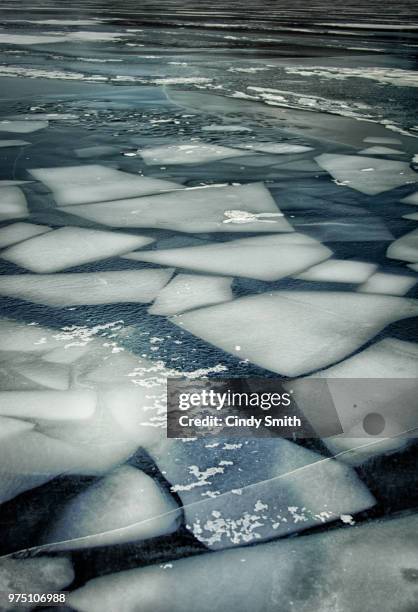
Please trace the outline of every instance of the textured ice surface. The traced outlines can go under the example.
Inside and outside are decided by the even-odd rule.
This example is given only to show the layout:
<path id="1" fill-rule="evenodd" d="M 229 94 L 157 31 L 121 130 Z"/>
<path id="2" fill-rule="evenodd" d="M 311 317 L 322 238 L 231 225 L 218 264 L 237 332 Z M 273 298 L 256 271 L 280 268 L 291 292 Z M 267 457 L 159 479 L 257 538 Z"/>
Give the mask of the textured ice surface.
<path id="1" fill-rule="evenodd" d="M 358 291 L 370 293 L 378 293 L 394 295 L 404 295 L 416 284 L 417 279 L 411 276 L 402 275 L 379 272 L 377 272 L 358 288 Z"/>
<path id="2" fill-rule="evenodd" d="M 296 276 L 297 279 L 313 281 L 356 283 L 364 282 L 376 269 L 377 265 L 369 263 L 363 262 L 344 260 L 329 260 L 315 266 Z"/>
<path id="3" fill-rule="evenodd" d="M 31 144 L 31 143 L 21 140 L 0 140 L 0 148 L 5 148 L 19 146 L 23 146 Z"/>
<path id="4" fill-rule="evenodd" d="M 328 437 L 323 440 L 333 454 L 344 453 L 339 456 L 339 460 L 356 465 L 363 463 L 372 457 L 402 449 L 409 440 L 400 433 L 418 426 L 415 402 L 416 392 L 416 380 L 418 376 L 418 344 L 391 338 L 386 338 L 363 351 L 336 365 L 317 373 L 313 377 L 327 379 L 327 387 L 331 396 L 344 432 L 342 435 Z M 321 414 L 324 404 L 319 395 L 315 395 L 309 387 L 299 387 L 295 380 L 291 383 L 295 400 L 308 419 L 312 417 L 321 421 Z M 374 412 L 384 417 L 384 428 L 378 435 L 370 436 L 363 426 L 363 419 Z M 375 398 L 370 398 L 370 383 L 365 390 L 358 379 L 397 379 L 412 379 L 408 390 L 404 382 L 398 386 L 393 382 L 379 388 L 379 383 L 375 381 Z M 347 393 L 340 379 L 347 379 Z M 332 379 L 336 379 L 336 385 L 332 384 Z"/>
<path id="5" fill-rule="evenodd" d="M 52 306 L 62 306 L 88 304 L 104 304 L 130 302 L 144 303 L 151 302 L 172 276 L 173 270 L 127 270 L 103 272 L 44 275 L 31 275 L 33 274 L 4 276 L 0 285 L 0 295 L 7 295 L 33 302 L 45 304 Z"/>
<path id="6" fill-rule="evenodd" d="M 183 502 L 186 525 L 200 541 L 210 548 L 217 549 L 248 544 L 285 535 L 333 520 L 344 512 L 355 513 L 374 505 L 374 498 L 351 470 L 342 470 L 336 461 L 325 460 L 316 453 L 283 439 L 261 440 L 234 438 L 222 440 L 217 444 L 210 444 L 210 437 L 194 441 L 173 441 L 164 446 L 161 454 L 156 453 L 154 457 L 160 469 Z"/>
<path id="7" fill-rule="evenodd" d="M 181 511 L 176 511 L 177 505 L 173 498 L 157 482 L 143 472 L 126 464 L 115 470 L 72 499 L 56 519 L 52 521 L 45 540 L 46 543 L 63 542 L 53 547 L 54 550 L 66 550 L 131 542 L 164 535 L 172 532 L 177 528 Z"/>
<path id="8" fill-rule="evenodd" d="M 199 246 L 145 252 L 131 253 L 126 258 L 216 274 L 238 276 L 270 281 L 279 279 L 301 271 L 308 267 L 326 259 L 333 253 L 319 242 L 307 236 L 294 233 L 294 234 L 262 236 Z"/>
<path id="9" fill-rule="evenodd" d="M 401 200 L 402 204 L 403 203 L 414 205 L 418 205 L 418 192 L 416 192 L 402 199 Z"/>
<path id="10" fill-rule="evenodd" d="M 247 151 L 240 150 L 213 144 L 197 143 L 181 144 L 164 145 L 140 150 L 139 153 L 148 165 L 169 164 L 193 164 L 209 162 L 234 157 L 248 155 Z"/>
<path id="11" fill-rule="evenodd" d="M 48 390 L 44 391 L 16 391 L 0 392 L 0 415 L 4 416 L 35 419 L 68 420 L 72 420 L 87 419 L 92 416 L 95 410 L 96 402 L 96 395 L 93 391 L 89 390 L 53 391 Z"/>
<path id="12" fill-rule="evenodd" d="M 374 147 L 369 147 L 358 152 L 361 155 L 401 155 L 405 152 L 388 147 L 382 146 L 372 146 Z"/>
<path id="13" fill-rule="evenodd" d="M 266 369 L 287 376 L 295 376 L 327 366 L 345 357 L 360 347 L 391 322 L 418 315 L 418 301 L 389 296 L 344 292 L 275 291 L 270 293 L 245 297 L 230 302 L 201 309 L 172 317 L 171 321 L 182 328 L 241 359 L 246 359 Z"/>
<path id="14" fill-rule="evenodd" d="M 313 150 L 313 147 L 289 143 L 285 142 L 281 143 L 270 143 L 258 142 L 256 143 L 250 143 L 245 145 L 244 148 L 265 153 L 274 154 L 289 154 L 302 153 L 307 152 Z"/>
<path id="15" fill-rule="evenodd" d="M 395 592 L 399 610 L 413 612 L 416 600 L 415 576 L 417 569 L 416 553 L 418 520 L 415 514 L 395 519 L 375 521 L 297 538 L 292 538 L 248 548 L 205 554 L 162 564 L 110 574 L 91 580 L 71 594 L 69 600 L 71 607 L 78 612 L 113 612 L 118 609 L 128 612 L 136 612 L 141 601 L 141 612 L 211 612 L 215 609 L 233 612 L 276 612 L 280 609 L 287 612 L 296 606 L 288 603 L 297 601 L 297 612 L 359 612 L 363 610 L 378 610 L 382 612 L 391 612 Z"/>
<path id="16" fill-rule="evenodd" d="M 74 573 L 71 561 L 67 558 L 39 556 L 37 558 L 15 559 L 9 557 L 0 559 L 0 590 L 6 598 L 8 593 L 47 593 L 56 592 L 69 585 L 74 580 Z M 11 609 L 6 606 L 1 608 L 4 610 Z M 29 609 L 25 606 L 18 606 L 24 609 Z"/>
<path id="17" fill-rule="evenodd" d="M 62 206 L 118 199 L 168 191 L 180 188 L 182 185 L 168 181 L 135 175 L 102 165 L 84 165 L 53 168 L 40 168 L 30 170 L 30 174 L 36 179 L 48 186 L 52 192 L 57 203 Z"/>
<path id="18" fill-rule="evenodd" d="M 328 154 L 323 154 L 315 158 L 315 159 L 320 166 L 328 172 L 341 184 L 349 187 L 368 195 L 375 195 L 418 180 L 418 175 L 410 168 L 408 163 L 402 162 L 378 159 L 371 157 L 356 156 L 352 155 Z"/>
<path id="19" fill-rule="evenodd" d="M 402 236 L 390 244 L 386 253 L 387 257 L 394 259 L 411 262 L 413 263 L 418 262 L 418 228 Z"/>
<path id="20" fill-rule="evenodd" d="M 144 227 L 169 229 L 186 232 L 278 232 L 290 232 L 294 229 L 281 214 L 268 190 L 260 182 L 241 186 L 195 188 L 178 190 L 159 195 L 77 206 L 73 206 L 70 212 L 84 218 L 114 227 Z M 244 224 L 226 223 L 227 217 L 225 213 L 231 210 L 237 210 L 252 213 L 273 213 L 267 224 L 264 219 L 253 218 Z"/>
<path id="21" fill-rule="evenodd" d="M 23 218 L 29 215 L 25 195 L 19 187 L 11 186 L 6 186 L 1 188 L 0 193 L 0 221 L 5 220 L 19 218 Z"/>
<path id="22" fill-rule="evenodd" d="M 86 263 L 122 254 L 153 242 L 153 238 L 74 227 L 63 227 L 12 246 L 2 253 L 1 257 L 17 265 L 35 272 L 53 272 Z"/>
<path id="23" fill-rule="evenodd" d="M 51 229 L 47 226 L 21 222 L 19 222 L 0 228 L 0 248 L 4 248 L 13 244 L 23 241 L 27 239 L 47 232 Z"/>
<path id="24" fill-rule="evenodd" d="M 44 128 L 48 127 L 48 121 L 37 121 L 15 120 L 4 120 L 0 122 L 0 132 L 29 133 L 37 131 Z"/>
<path id="25" fill-rule="evenodd" d="M 186 274 L 179 274 L 165 287 L 161 290 L 152 306 L 148 310 L 149 314 L 160 315 L 171 315 L 180 313 L 191 309 L 232 300 L 233 296 L 231 289 L 232 279 L 226 277 Z"/>

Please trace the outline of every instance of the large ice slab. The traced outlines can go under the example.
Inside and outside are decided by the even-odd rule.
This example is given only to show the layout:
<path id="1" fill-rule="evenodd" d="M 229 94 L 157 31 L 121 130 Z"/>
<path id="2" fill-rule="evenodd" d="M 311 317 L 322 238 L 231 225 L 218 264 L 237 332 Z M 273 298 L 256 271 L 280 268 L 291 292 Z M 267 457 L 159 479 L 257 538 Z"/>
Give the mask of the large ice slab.
<path id="1" fill-rule="evenodd" d="M 55 520 L 51 520 L 51 524 L 44 543 L 58 543 L 51 547 L 54 550 L 68 550 L 96 546 L 112 545 L 147 539 L 167 534 L 175 531 L 178 525 L 181 512 L 177 507 L 175 500 L 157 482 L 143 472 L 127 464 L 115 470 L 83 492 L 74 497 Z"/>
<path id="2" fill-rule="evenodd" d="M 171 322 L 240 359 L 246 359 L 268 370 L 287 376 L 296 376 L 327 366 L 345 357 L 360 347 L 391 322 L 418 315 L 418 301 L 405 298 L 348 292 L 275 291 L 270 293 L 245 297 L 229 302 L 201 309 L 172 317 Z"/>
<path id="3" fill-rule="evenodd" d="M 136 303 L 147 303 L 152 301 L 169 280 L 173 273 L 173 270 L 148 269 L 146 270 L 126 270 L 103 272 L 44 275 L 4 275 L 0 284 L 0 295 L 6 295 L 36 303 L 46 304 L 52 306 L 63 306 L 89 304 L 104 304 L 129 302 Z"/>
<path id="4" fill-rule="evenodd" d="M 418 527 L 418 517 L 414 513 L 391 520 L 378 519 L 352 526 L 296 538 L 283 539 L 277 542 L 247 548 L 200 555 L 173 561 L 169 564 L 159 564 L 110 574 L 91 580 L 70 594 L 68 603 L 77 612 L 113 612 L 121 609 L 125 612 L 136 612 L 141 601 L 141 612 L 210 612 L 216 610 L 232 612 L 287 612 L 293 609 L 298 612 L 356 612 L 378 610 L 382 612 L 391 612 L 395 607 L 403 612 L 413 612 L 416 599 L 416 534 Z"/>
<path id="5" fill-rule="evenodd" d="M 413 183 L 418 181 L 418 175 L 410 167 L 408 163 L 388 160 L 377 159 L 372 157 L 334 154 L 323 154 L 315 158 L 316 162 L 325 170 L 331 174 L 335 180 L 344 185 L 368 195 L 376 195 L 409 183 Z"/>
<path id="6" fill-rule="evenodd" d="M 48 121 L 43 121 L 9 120 L 0 121 L 0 132 L 28 133 L 34 132 L 39 130 L 48 127 Z"/>
<path id="7" fill-rule="evenodd" d="M 398 260 L 411 262 L 413 263 L 418 262 L 418 228 L 402 236 L 390 244 L 386 253 L 387 257 Z"/>
<path id="8" fill-rule="evenodd" d="M 393 295 L 404 295 L 417 283 L 417 279 L 411 276 L 379 272 L 376 272 L 364 283 L 358 287 L 358 292 L 377 293 Z"/>
<path id="9" fill-rule="evenodd" d="M 203 543 L 211 549 L 219 549 L 249 544 L 290 534 L 336 519 L 343 513 L 355 514 L 375 504 L 375 500 L 353 471 L 341 468 L 337 462 L 323 459 L 319 454 L 283 439 L 252 439 L 232 438 L 212 441 L 208 437 L 198 440 L 170 441 L 152 456 L 174 491 L 182 500 L 187 528 Z"/>
<path id="10" fill-rule="evenodd" d="M 273 143 L 258 142 L 254 143 L 250 143 L 243 146 L 244 149 L 251 150 L 257 152 L 272 154 L 291 154 L 304 153 L 313 150 L 313 147 L 302 145 L 294 144 L 289 142 L 277 143 Z"/>
<path id="11" fill-rule="evenodd" d="M 126 253 L 133 249 L 141 247 L 153 242 L 152 238 L 127 234 L 73 227 L 64 227 L 30 239 L 9 248 L 2 253 L 1 257 L 17 265 L 38 273 L 59 271 L 74 266 Z"/>
<path id="12" fill-rule="evenodd" d="M 233 296 L 231 289 L 232 279 L 227 277 L 186 274 L 179 274 L 165 287 L 161 290 L 152 306 L 148 310 L 149 314 L 160 315 L 171 315 L 180 313 L 191 309 L 232 300 Z"/>
<path id="13" fill-rule="evenodd" d="M 0 415 L 10 417 L 56 420 L 72 420 L 87 419 L 94 414 L 97 399 L 94 391 L 88 389 L 84 390 L 58 391 L 47 390 L 43 391 L 8 391 L 0 392 Z"/>
<path id="14" fill-rule="evenodd" d="M 83 218 L 114 227 L 129 227 L 170 229 L 185 232 L 292 232 L 293 228 L 283 216 L 269 192 L 261 182 L 240 186 L 227 186 L 184 189 L 158 195 L 84 205 L 72 206 L 70 212 Z M 228 215 L 230 211 L 251 213 L 242 223 L 232 222 Z M 260 217 L 255 216 L 260 213 Z"/>
<path id="15" fill-rule="evenodd" d="M 355 283 L 361 283 L 367 280 L 372 273 L 377 269 L 377 265 L 371 263 L 345 260 L 329 260 L 315 266 L 296 276 L 297 279 L 312 281 L 334 282 Z"/>
<path id="16" fill-rule="evenodd" d="M 22 146 L 28 145 L 32 143 L 30 143 L 26 141 L 20 140 L 0 140 L 0 148 L 4 148 Z"/>
<path id="17" fill-rule="evenodd" d="M 28 210 L 25 195 L 19 187 L 11 186 L 6 186 L 1 188 L 0 193 L 0 221 L 4 220 L 27 217 L 29 213 Z"/>
<path id="18" fill-rule="evenodd" d="M 19 222 L 0 228 L 0 248 L 4 248 L 6 247 L 47 232 L 51 230 L 51 228 L 47 226 L 22 222 Z"/>
<path id="19" fill-rule="evenodd" d="M 406 446 L 410 439 L 401 433 L 418 426 L 418 418 L 416 411 L 416 380 L 418 376 L 418 344 L 387 338 L 340 363 L 315 374 L 314 378 L 326 379 L 326 384 L 339 418 L 344 434 L 326 437 L 323 440 L 333 454 L 338 455 L 338 460 L 358 466 L 372 457 L 397 451 Z M 296 381 L 292 381 L 293 396 L 299 407 L 308 419 L 319 422 L 326 403 L 320 393 L 313 393 L 311 388 L 302 379 L 302 386 Z M 383 427 L 378 435 L 371 435 L 364 426 L 364 419 L 371 414 L 377 414 L 383 417 Z M 374 380 L 374 396 L 370 397 L 370 386 L 363 388 L 360 379 L 382 379 L 386 382 L 379 388 L 379 380 Z M 406 385 L 404 379 L 411 379 L 411 385 Z M 346 387 L 340 382 L 348 378 Z M 398 386 L 395 379 L 403 379 Z M 325 413 L 322 422 L 326 422 L 327 417 Z"/>
<path id="20" fill-rule="evenodd" d="M 316 240 L 302 234 L 293 233 L 284 235 L 273 235 L 241 239 L 232 241 L 214 243 L 202 246 L 150 251 L 146 253 L 132 253 L 126 256 L 130 259 L 173 266 L 181 268 L 216 274 L 246 277 L 269 281 L 276 280 L 303 270 L 330 257 L 332 253 L 329 249 Z"/>
<path id="21" fill-rule="evenodd" d="M 227 147 L 218 145 L 192 142 L 188 144 L 181 144 L 163 145 L 155 147 L 142 149 L 138 151 L 146 164 L 151 165 L 165 164 L 169 165 L 174 164 L 194 164 L 210 162 L 235 157 L 248 155 L 247 151 Z"/>
<path id="22" fill-rule="evenodd" d="M 66 206 L 85 203 L 139 196 L 178 189 L 182 186 L 174 182 L 131 174 L 106 166 L 90 164 L 91 165 L 31 169 L 30 174 L 36 179 L 47 185 L 52 192 L 57 203 L 61 206 Z"/>

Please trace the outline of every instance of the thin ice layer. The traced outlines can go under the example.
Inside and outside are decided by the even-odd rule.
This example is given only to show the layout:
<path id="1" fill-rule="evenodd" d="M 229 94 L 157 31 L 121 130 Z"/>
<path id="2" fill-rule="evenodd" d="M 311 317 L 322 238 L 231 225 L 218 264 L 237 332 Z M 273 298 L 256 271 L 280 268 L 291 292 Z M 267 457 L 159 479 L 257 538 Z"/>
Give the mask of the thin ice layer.
<path id="1" fill-rule="evenodd" d="M 287 376 L 296 376 L 327 366 L 345 357 L 359 348 L 391 322 L 418 315 L 418 301 L 390 296 L 344 292 L 275 291 L 241 298 L 227 303 L 200 309 L 170 318 L 172 322 L 206 341 L 241 359 L 245 359 L 268 370 Z"/>
<path id="2" fill-rule="evenodd" d="M 64 206 L 132 197 L 178 189 L 182 186 L 173 182 L 130 174 L 107 166 L 97 165 L 83 165 L 52 168 L 40 168 L 30 170 L 30 174 L 36 179 L 47 185 L 52 192 L 58 205 Z"/>
<path id="3" fill-rule="evenodd" d="M 6 186 L 1 188 L 0 193 L 0 221 L 27 217 L 29 213 L 24 193 L 19 187 L 11 186 Z"/>
<path id="4" fill-rule="evenodd" d="M 395 295 L 404 295 L 416 284 L 417 279 L 411 276 L 379 272 L 376 272 L 364 283 L 357 290 L 361 292 Z"/>
<path id="5" fill-rule="evenodd" d="M 15 120 L 5 120 L 0 122 L 0 132 L 28 133 L 34 132 L 44 128 L 48 127 L 48 121 L 43 121 L 35 120 L 37 121 Z"/>
<path id="6" fill-rule="evenodd" d="M 356 283 L 364 282 L 376 269 L 377 265 L 365 262 L 352 261 L 348 260 L 335 260 L 333 259 L 319 264 L 294 277 L 301 280 L 331 282 Z"/>
<path id="7" fill-rule="evenodd" d="M 160 291 L 155 301 L 148 310 L 149 314 L 166 316 L 180 313 L 192 309 L 228 301 L 233 299 L 233 295 L 231 290 L 232 278 L 190 274 L 179 274 L 167 285 Z"/>
<path id="8" fill-rule="evenodd" d="M 368 195 L 375 195 L 407 184 L 417 182 L 418 176 L 410 167 L 408 163 L 388 160 L 384 160 L 371 157 L 349 155 L 331 154 L 323 154 L 315 158 L 316 162 L 325 170 L 330 173 L 339 184 L 344 185 Z"/>
<path id="9" fill-rule="evenodd" d="M 13 224 L 0 228 L 0 248 L 4 248 L 6 247 L 47 232 L 52 229 L 48 226 L 22 222 L 18 222 Z"/>
<path id="10" fill-rule="evenodd" d="M 70 212 L 83 218 L 114 227 L 129 227 L 170 229 L 185 232 L 290 232 L 294 229 L 283 216 L 269 192 L 261 182 L 240 186 L 230 186 L 183 189 L 159 195 L 77 206 L 73 206 Z M 246 222 L 236 223 L 228 221 L 229 211 L 251 213 Z M 266 216 L 254 217 L 258 213 L 266 213 Z"/>
<path id="11" fill-rule="evenodd" d="M 28 145 L 32 143 L 30 143 L 26 141 L 20 140 L 0 140 L 0 148 L 4 148 L 22 146 Z"/>
<path id="12" fill-rule="evenodd" d="M 258 142 L 256 143 L 251 143 L 244 145 L 244 149 L 252 150 L 256 152 L 259 152 L 271 154 L 293 154 L 304 153 L 313 150 L 313 147 L 302 145 L 294 144 L 289 142 L 275 143 L 270 143 Z"/>
<path id="13" fill-rule="evenodd" d="M 177 505 L 173 497 L 166 492 L 158 482 L 140 470 L 124 464 L 73 498 L 58 515 L 52 519 L 44 543 L 54 543 L 53 550 L 67 550 L 98 546 L 112 545 L 142 540 L 169 534 L 177 529 L 181 511 L 177 509 Z"/>
<path id="14" fill-rule="evenodd" d="M 389 147 L 381 146 L 372 146 L 374 147 L 369 147 L 360 151 L 359 154 L 362 155 L 400 155 L 404 154 L 404 152 Z"/>
<path id="15" fill-rule="evenodd" d="M 227 242 L 221 242 L 200 246 L 132 253 L 126 256 L 130 259 L 172 266 L 209 273 L 252 278 L 269 281 L 276 280 L 303 270 L 330 257 L 332 253 L 329 249 L 314 239 L 304 235 L 295 233 L 283 235 L 273 235 L 241 239 Z"/>
<path id="16" fill-rule="evenodd" d="M 398 260 L 411 262 L 413 263 L 418 262 L 418 228 L 402 236 L 390 244 L 386 253 L 387 257 Z"/>
<path id="17" fill-rule="evenodd" d="M 165 164 L 169 165 L 174 164 L 193 164 L 209 162 L 235 157 L 248 155 L 247 151 L 240 150 L 213 144 L 197 143 L 181 144 L 163 145 L 151 148 L 141 149 L 139 152 L 146 164 L 151 165 Z"/>
<path id="18" fill-rule="evenodd" d="M 173 274 L 173 270 L 151 269 L 144 270 L 126 270 L 102 272 L 44 275 L 31 275 L 33 274 L 3 276 L 0 286 L 0 295 L 6 295 L 36 303 L 45 304 L 51 306 L 63 306 L 89 304 L 134 303 L 147 303 L 152 301 L 168 281 Z"/>
<path id="19" fill-rule="evenodd" d="M 152 238 L 127 234 L 73 227 L 64 227 L 39 236 L 35 237 L 13 246 L 4 251 L 1 256 L 8 261 L 37 273 L 54 272 L 82 264 L 107 258 L 125 253 L 153 242 Z"/>

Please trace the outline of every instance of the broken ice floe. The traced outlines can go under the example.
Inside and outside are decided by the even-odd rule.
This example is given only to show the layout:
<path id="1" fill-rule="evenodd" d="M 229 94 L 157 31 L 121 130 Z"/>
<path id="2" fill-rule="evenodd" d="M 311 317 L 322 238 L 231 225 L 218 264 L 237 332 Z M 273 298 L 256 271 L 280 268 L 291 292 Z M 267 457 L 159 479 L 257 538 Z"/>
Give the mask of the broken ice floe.
<path id="1" fill-rule="evenodd" d="M 342 359 L 359 348 L 391 322 L 418 315 L 418 301 L 398 297 L 348 292 L 275 291 L 241 298 L 236 300 L 175 316 L 170 319 L 175 324 L 208 342 L 241 359 L 245 359 L 268 370 L 287 376 L 296 376 L 322 368 Z"/>
<path id="2" fill-rule="evenodd" d="M 338 184 L 347 186 L 368 195 L 375 195 L 401 186 L 406 184 L 413 183 L 418 181 L 418 175 L 410 168 L 408 163 L 396 161 L 378 159 L 371 157 L 356 156 L 352 155 L 328 154 L 323 154 L 315 158 L 316 162 L 324 169 L 331 174 Z"/>
<path id="3" fill-rule="evenodd" d="M 167 165 L 178 164 L 194 164 L 211 162 L 228 158 L 248 155 L 248 151 L 231 148 L 213 144 L 206 144 L 202 142 L 195 142 L 188 144 L 181 144 L 163 145 L 155 147 L 142 149 L 139 152 L 141 156 L 148 165 L 169 164 Z"/>
<path id="4" fill-rule="evenodd" d="M 202 131 L 211 132 L 252 132 L 251 128 L 241 125 L 234 125 L 213 124 L 202 127 Z"/>
<path id="5" fill-rule="evenodd" d="M 135 175 L 106 166 L 98 165 L 84 165 L 53 168 L 45 168 L 31 169 L 29 174 L 46 185 L 51 190 L 58 205 L 65 206 L 94 202 L 132 197 L 156 193 L 178 189 L 183 186 L 176 183 L 159 179 Z"/>
<path id="6" fill-rule="evenodd" d="M 148 310 L 149 314 L 160 315 L 166 316 L 176 314 L 192 309 L 223 302 L 233 299 L 231 288 L 232 278 L 212 276 L 187 274 L 179 274 L 167 285 L 160 291 L 154 303 Z"/>
<path id="7" fill-rule="evenodd" d="M 48 226 L 22 222 L 11 224 L 0 228 L 0 248 L 3 248 L 42 234 L 52 230 Z"/>
<path id="8" fill-rule="evenodd" d="M 0 140 L 0 148 L 4 148 L 21 146 L 25 146 L 31 144 L 29 142 L 21 140 Z"/>
<path id="9" fill-rule="evenodd" d="M 89 390 L 53 391 L 51 390 L 39 391 L 6 391 L 0 392 L 0 415 L 10 417 L 36 419 L 71 420 L 87 419 L 94 414 L 96 402 L 96 396 L 94 392 Z"/>
<path id="10" fill-rule="evenodd" d="M 369 147 L 358 152 L 361 155 L 401 155 L 405 152 L 388 147 L 382 146 L 372 146 L 374 147 Z"/>
<path id="11" fill-rule="evenodd" d="M 326 380 L 327 389 L 330 394 L 344 433 L 340 435 L 326 437 L 322 440 L 339 460 L 356 465 L 363 463 L 371 457 L 400 450 L 408 443 L 408 429 L 416 430 L 418 423 L 415 404 L 416 390 L 416 380 L 418 373 L 418 345 L 393 338 L 386 338 L 363 351 L 334 366 L 315 374 L 314 378 L 322 378 Z M 326 401 L 321 394 L 312 393 L 312 387 L 304 386 L 303 381 L 301 386 L 296 380 L 290 383 L 295 401 L 306 417 L 312 422 L 321 423 L 321 417 Z M 383 418 L 381 431 L 372 435 L 365 427 L 365 420 L 369 414 L 376 414 Z M 379 387 L 378 381 L 374 380 L 375 394 L 370 397 L 370 383 L 364 389 L 360 379 L 382 379 L 391 381 Z M 393 379 L 402 379 L 399 387 Z M 411 384 L 407 387 L 405 379 L 411 379 Z M 342 384 L 342 379 L 347 379 L 347 385 Z M 353 380 L 358 379 L 354 385 Z"/>
<path id="12" fill-rule="evenodd" d="M 68 550 L 96 546 L 113 545 L 161 536 L 175 531 L 178 525 L 181 512 L 173 498 L 156 481 L 140 470 L 125 464 L 116 469 L 84 491 L 75 496 L 55 519 L 51 519 L 44 542 L 53 544 L 48 548 L 55 550 Z"/>
<path id="13" fill-rule="evenodd" d="M 271 195 L 261 182 L 239 186 L 218 186 L 199 188 L 183 189 L 164 194 L 77 206 L 72 206 L 69 212 L 89 220 L 114 227 L 133 227 L 170 229 L 185 232 L 254 232 L 290 232 L 294 229 L 281 214 Z M 231 209 L 236 209 L 256 215 L 241 227 L 237 224 L 225 224 L 225 213 Z M 264 223 L 257 217 L 258 213 L 273 215 L 268 223 Z"/>
<path id="14" fill-rule="evenodd" d="M 259 152 L 271 154 L 289 154 L 304 153 L 313 150 L 313 147 L 295 144 L 289 142 L 277 143 L 270 143 L 259 142 L 255 143 L 250 143 L 242 146 L 245 149 L 252 150 L 256 152 Z"/>
<path id="15" fill-rule="evenodd" d="M 330 257 L 332 253 L 329 249 L 314 239 L 304 235 L 293 233 L 293 234 L 261 236 L 199 246 L 131 253 L 125 256 L 130 259 L 166 265 L 209 273 L 252 278 L 269 281 L 276 280 L 303 270 Z"/>
<path id="16" fill-rule="evenodd" d="M 402 203 L 414 205 L 418 205 L 418 192 L 416 192 L 400 200 Z"/>
<path id="17" fill-rule="evenodd" d="M 215 608 L 232 612 L 274 612 L 281 608 L 296 609 L 296 605 L 286 603 L 297 601 L 297 612 L 332 611 L 357 612 L 363 610 L 377 610 L 390 612 L 395 592 L 399 609 L 412 611 L 416 597 L 416 534 L 418 523 L 416 513 L 391 519 L 368 521 L 355 525 L 247 548 L 198 555 L 173 561 L 169 567 L 155 565 L 116 572 L 92 579 L 69 595 L 70 606 L 77 612 L 114 612 L 123 600 L 123 612 L 136 612 L 141 601 L 141 612 L 210 612 Z"/>
<path id="18" fill-rule="evenodd" d="M 377 265 L 371 263 L 345 260 L 329 260 L 315 266 L 294 277 L 301 280 L 330 282 L 361 283 L 367 280 L 372 273 L 377 269 Z"/>
<path id="19" fill-rule="evenodd" d="M 410 213 L 412 214 L 403 215 L 402 218 L 411 220 L 418 221 L 418 213 Z"/>
<path id="20" fill-rule="evenodd" d="M 2 252 L 1 257 L 17 265 L 38 273 L 59 271 L 63 269 L 129 252 L 133 248 L 138 248 L 153 242 L 152 238 L 112 232 L 73 227 L 63 227 L 25 241 L 11 247 Z"/>
<path id="21" fill-rule="evenodd" d="M 44 128 L 48 127 L 48 121 L 43 121 L 9 120 L 0 121 L 0 132 L 29 133 L 37 131 Z"/>
<path id="22" fill-rule="evenodd" d="M 207 449 L 205 439 L 185 443 L 181 441 L 170 441 L 157 450 L 153 456 L 159 468 L 182 500 L 186 525 L 198 539 L 211 549 L 218 549 L 248 544 L 282 536 L 333 520 L 344 511 L 355 513 L 373 505 L 375 500 L 354 473 L 348 469 L 341 470 L 340 464 L 332 460 L 324 460 L 319 454 L 283 439 L 265 440 L 240 440 L 242 448 L 227 449 L 223 447 Z"/>
<path id="23" fill-rule="evenodd" d="M 377 293 L 393 295 L 404 295 L 417 283 L 417 279 L 411 276 L 379 272 L 375 272 L 368 280 L 358 287 L 358 291 L 370 293 Z"/>
<path id="24" fill-rule="evenodd" d="M 369 143 L 383 145 L 397 145 L 402 144 L 401 140 L 391 137 L 366 137 L 362 142 Z"/>
<path id="25" fill-rule="evenodd" d="M 27 217 L 29 213 L 27 206 L 25 195 L 19 187 L 11 186 L 6 186 L 1 188 L 0 193 L 0 220 L 4 220 Z"/>
<path id="26" fill-rule="evenodd" d="M 418 262 L 418 228 L 402 236 L 390 244 L 387 250 L 386 254 L 388 258 L 411 262 L 413 263 Z"/>
<path id="27" fill-rule="evenodd" d="M 127 270 L 100 272 L 45 275 L 35 274 L 2 276 L 2 281 L 0 285 L 0 295 L 5 295 L 51 306 L 64 306 L 88 304 L 105 304 L 129 302 L 134 303 L 147 303 L 152 301 L 168 281 L 173 274 L 173 270 Z"/>

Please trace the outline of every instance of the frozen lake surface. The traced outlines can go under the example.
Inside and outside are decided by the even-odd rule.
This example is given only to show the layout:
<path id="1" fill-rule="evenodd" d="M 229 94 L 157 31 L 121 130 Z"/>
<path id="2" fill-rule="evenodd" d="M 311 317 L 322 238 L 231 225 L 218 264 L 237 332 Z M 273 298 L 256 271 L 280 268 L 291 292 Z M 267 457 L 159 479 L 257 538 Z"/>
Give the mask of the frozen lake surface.
<path id="1" fill-rule="evenodd" d="M 70 609 L 85 612 L 185 611 L 342 612 L 416 610 L 418 445 L 400 429 L 417 430 L 417 409 L 399 415 L 405 399 L 394 384 L 386 402 L 394 409 L 371 444 L 359 430 L 371 407 L 350 406 L 340 414 L 351 435 L 302 440 L 242 438 L 166 439 L 166 377 L 283 377 L 290 384 L 306 377 L 333 379 L 407 379 L 414 385 L 418 376 L 417 318 L 418 314 L 418 140 L 417 97 L 418 9 L 408 0 L 391 5 L 378 2 L 311 3 L 258 0 L 247 7 L 231 0 L 226 3 L 80 0 L 68 6 L 55 2 L 3 2 L 0 17 L 0 592 L 71 591 Z M 310 416 L 323 409 L 314 396 L 301 408 Z"/>

